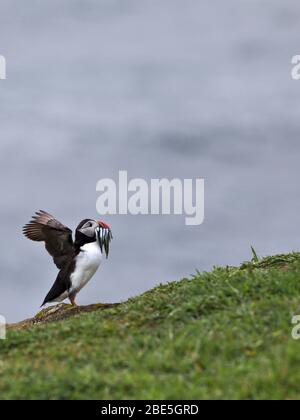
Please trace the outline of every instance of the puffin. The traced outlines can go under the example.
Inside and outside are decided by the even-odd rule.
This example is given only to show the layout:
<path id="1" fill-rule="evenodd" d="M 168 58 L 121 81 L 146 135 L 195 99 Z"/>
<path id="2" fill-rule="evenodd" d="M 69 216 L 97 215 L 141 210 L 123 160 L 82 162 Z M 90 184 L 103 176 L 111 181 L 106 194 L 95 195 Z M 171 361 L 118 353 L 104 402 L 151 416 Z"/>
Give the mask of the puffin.
<path id="1" fill-rule="evenodd" d="M 36 242 L 44 242 L 46 250 L 52 257 L 55 264 L 59 270 L 58 275 L 52 287 L 43 302 L 41 306 L 51 303 L 63 301 L 68 298 L 73 306 L 77 306 L 76 301 L 76 297 L 79 292 L 91 279 L 98 269 L 103 259 L 103 253 L 108 259 L 110 243 L 113 238 L 110 227 L 102 221 L 98 221 L 91 219 L 85 219 L 80 222 L 75 232 L 75 237 L 73 241 L 73 231 L 60 222 L 53 216 L 46 211 L 40 210 L 33 216 L 31 221 L 23 227 L 23 234 L 29 239 Z"/>

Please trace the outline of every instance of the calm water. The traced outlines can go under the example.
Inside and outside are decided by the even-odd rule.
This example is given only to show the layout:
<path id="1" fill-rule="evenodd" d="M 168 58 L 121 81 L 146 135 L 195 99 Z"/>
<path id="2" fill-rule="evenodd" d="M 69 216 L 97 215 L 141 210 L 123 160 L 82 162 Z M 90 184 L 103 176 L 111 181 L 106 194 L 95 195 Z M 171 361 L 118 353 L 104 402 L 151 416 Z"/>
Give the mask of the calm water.
<path id="1" fill-rule="evenodd" d="M 213 265 L 236 264 L 250 257 L 250 244 L 254 245 L 261 255 L 300 249 L 300 197 L 298 193 L 300 140 L 300 83 L 290 79 L 291 57 L 300 52 L 299 35 L 300 2 L 290 0 L 198 1 L 164 0 L 103 0 L 33 1 L 22 4 L 16 0 L 2 0 L 0 20 L 0 53 L 7 58 L 7 81 L 0 81 L 0 178 L 1 196 L 0 311 L 10 322 L 35 314 L 56 276 L 56 269 L 41 245 L 32 243 L 22 237 L 21 229 L 35 210 L 42 208 L 51 212 L 72 228 L 84 217 L 96 217 L 96 181 L 104 177 L 116 177 L 120 169 L 128 170 L 130 177 L 154 178 L 163 177 L 204 177 L 206 181 L 206 219 L 203 226 L 195 228 L 185 227 L 183 217 L 143 217 L 123 216 L 107 217 L 115 236 L 110 259 L 79 296 L 79 303 L 119 301 L 140 293 L 159 283 L 178 279 L 199 270 L 209 270 Z"/>

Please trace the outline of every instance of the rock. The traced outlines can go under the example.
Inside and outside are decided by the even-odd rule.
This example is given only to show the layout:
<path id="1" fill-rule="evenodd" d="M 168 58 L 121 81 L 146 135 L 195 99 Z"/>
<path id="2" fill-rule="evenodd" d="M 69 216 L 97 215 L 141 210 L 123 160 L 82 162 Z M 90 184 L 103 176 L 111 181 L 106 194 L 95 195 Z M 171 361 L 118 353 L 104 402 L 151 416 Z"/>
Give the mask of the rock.
<path id="1" fill-rule="evenodd" d="M 81 313 L 87 313 L 102 310 L 109 309 L 118 305 L 118 303 L 112 304 L 95 304 L 84 306 L 74 306 L 67 304 L 62 303 L 54 306 L 51 306 L 40 311 L 35 317 L 22 321 L 18 323 L 8 325 L 7 328 L 8 330 L 17 329 L 22 329 L 31 327 L 37 325 L 64 320 Z"/>

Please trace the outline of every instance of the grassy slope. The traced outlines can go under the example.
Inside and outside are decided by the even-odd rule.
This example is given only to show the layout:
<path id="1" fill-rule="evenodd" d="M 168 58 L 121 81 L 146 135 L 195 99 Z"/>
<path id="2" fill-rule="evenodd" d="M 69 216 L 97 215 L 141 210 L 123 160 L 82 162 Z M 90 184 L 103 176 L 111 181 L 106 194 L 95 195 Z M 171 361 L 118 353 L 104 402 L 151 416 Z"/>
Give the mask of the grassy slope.
<path id="1" fill-rule="evenodd" d="M 105 311 L 79 315 L 62 322 L 44 325 L 20 331 L 9 331 L 7 341 L 0 341 L 0 398 L 45 399 L 150 399 L 255 398 L 300 398 L 300 342 L 291 339 L 291 317 L 295 314 L 300 314 L 299 294 L 300 284 L 300 254 L 289 254 L 243 265 L 241 269 L 216 269 L 210 273 L 198 274 L 192 279 L 186 279 L 156 288 L 115 308 Z"/>

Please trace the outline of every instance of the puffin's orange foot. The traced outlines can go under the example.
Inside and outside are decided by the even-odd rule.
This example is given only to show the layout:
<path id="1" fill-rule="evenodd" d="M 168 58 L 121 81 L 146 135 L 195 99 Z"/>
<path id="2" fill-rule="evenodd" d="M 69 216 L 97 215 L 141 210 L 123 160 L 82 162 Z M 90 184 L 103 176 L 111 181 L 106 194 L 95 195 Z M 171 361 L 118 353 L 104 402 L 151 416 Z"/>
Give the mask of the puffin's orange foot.
<path id="1" fill-rule="evenodd" d="M 69 298 L 70 301 L 72 306 L 76 307 L 78 306 L 76 302 L 75 303 L 76 294 L 72 294 L 74 295 L 70 295 Z"/>

